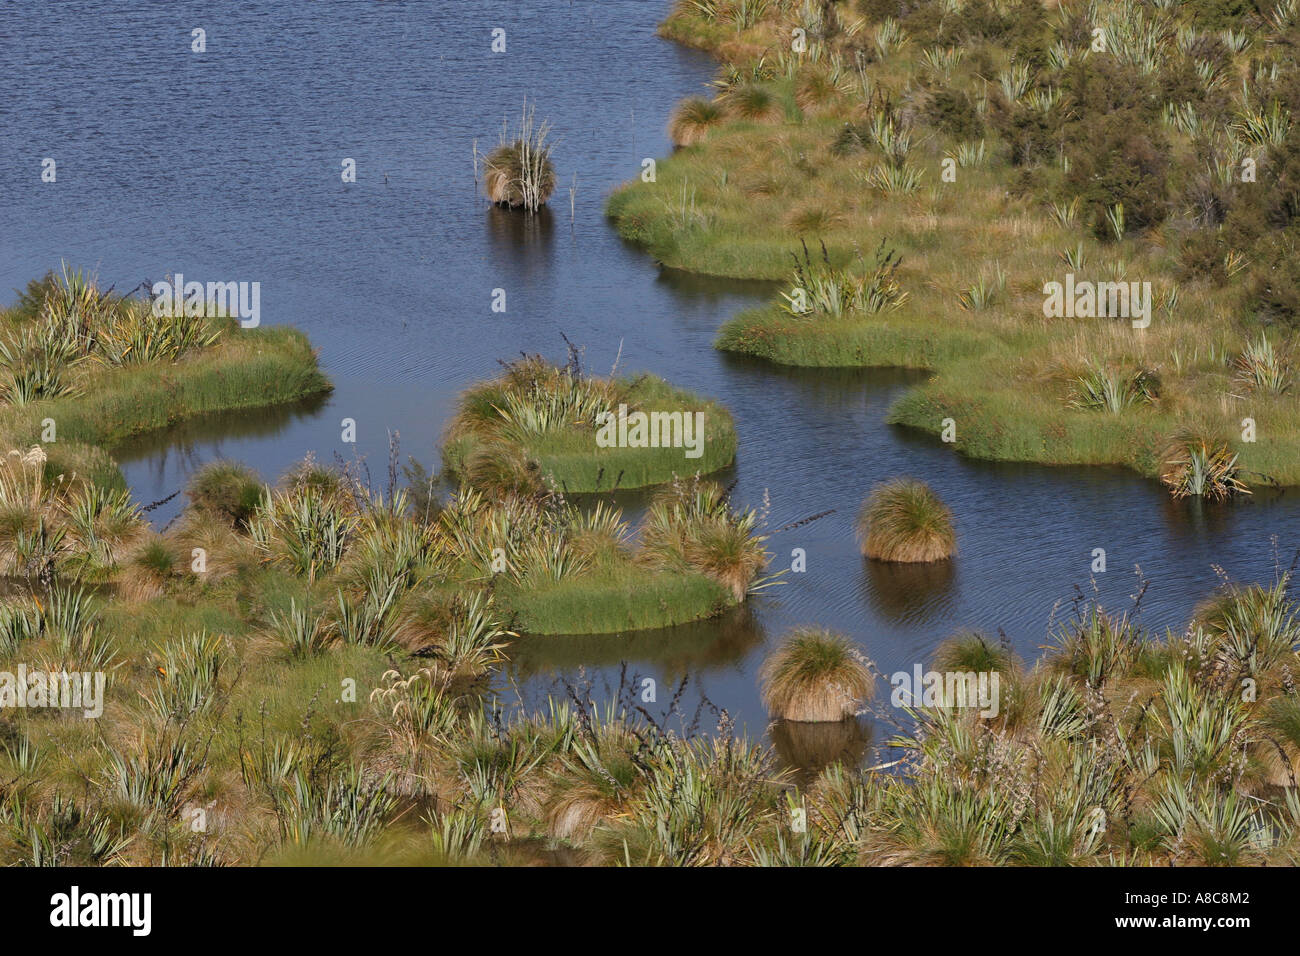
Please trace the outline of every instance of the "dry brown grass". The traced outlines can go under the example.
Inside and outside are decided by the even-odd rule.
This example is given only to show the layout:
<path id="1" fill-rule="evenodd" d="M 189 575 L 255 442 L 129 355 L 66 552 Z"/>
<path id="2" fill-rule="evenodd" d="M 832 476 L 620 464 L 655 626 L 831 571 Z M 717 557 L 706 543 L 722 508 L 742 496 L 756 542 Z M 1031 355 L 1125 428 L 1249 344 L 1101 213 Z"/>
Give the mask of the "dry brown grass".
<path id="1" fill-rule="evenodd" d="M 862 655 L 845 637 L 825 630 L 806 628 L 794 631 L 764 663 L 760 673 L 763 703 L 773 718 L 802 722 L 824 722 L 839 721 L 854 715 L 862 704 L 874 692 L 874 676 Z"/>
<path id="2" fill-rule="evenodd" d="M 904 478 L 885 483 L 874 488 L 859 514 L 858 531 L 864 555 L 870 559 L 894 562 L 931 562 L 951 558 L 956 552 L 956 541 L 951 512 L 924 482 Z"/>

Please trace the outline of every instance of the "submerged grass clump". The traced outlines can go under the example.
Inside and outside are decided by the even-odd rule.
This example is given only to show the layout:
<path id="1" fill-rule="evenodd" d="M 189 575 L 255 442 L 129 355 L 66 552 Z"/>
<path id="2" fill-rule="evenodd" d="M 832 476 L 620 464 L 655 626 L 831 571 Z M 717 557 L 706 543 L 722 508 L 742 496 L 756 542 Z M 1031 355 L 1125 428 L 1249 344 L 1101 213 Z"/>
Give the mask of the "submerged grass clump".
<path id="1" fill-rule="evenodd" d="M 951 512 L 925 482 L 903 478 L 885 483 L 874 488 L 860 510 L 856 524 L 863 554 L 870 559 L 892 562 L 931 562 L 951 558 L 956 552 L 956 541 Z"/>
<path id="2" fill-rule="evenodd" d="M 556 186 L 556 174 L 551 156 L 554 145 L 548 141 L 551 129 L 549 122 L 535 123 L 535 107 L 525 105 L 517 134 L 512 138 L 503 124 L 499 145 L 484 158 L 484 186 L 487 196 L 493 203 L 510 208 L 519 208 L 534 214 L 548 201 Z"/>
<path id="3" fill-rule="evenodd" d="M 875 678 L 864 658 L 845 637 L 823 630 L 807 628 L 793 631 L 763 664 L 761 676 L 764 705 L 774 718 L 800 722 L 830 722 L 852 717 L 873 693 Z"/>
<path id="4" fill-rule="evenodd" d="M 1220 500 L 1242 494 L 1250 494 L 1249 488 L 1240 478 L 1239 456 L 1223 442 L 1194 430 L 1184 430 L 1172 440 L 1162 457 L 1160 479 L 1174 498 L 1198 497 L 1213 500 Z"/>

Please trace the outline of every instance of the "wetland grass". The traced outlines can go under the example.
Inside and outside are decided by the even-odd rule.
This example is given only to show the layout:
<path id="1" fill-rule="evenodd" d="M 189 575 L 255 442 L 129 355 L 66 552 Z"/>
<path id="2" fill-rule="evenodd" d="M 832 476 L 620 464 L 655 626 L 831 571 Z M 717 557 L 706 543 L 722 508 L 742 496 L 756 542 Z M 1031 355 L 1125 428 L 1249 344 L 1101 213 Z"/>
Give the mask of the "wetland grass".
<path id="1" fill-rule="evenodd" d="M 863 555 L 873 560 L 903 563 L 924 563 L 950 559 L 956 552 L 956 539 L 951 512 L 925 482 L 901 478 L 874 487 L 864 503 L 857 518 L 857 531 Z"/>
<path id="2" fill-rule="evenodd" d="M 303 334 L 286 327 L 242 329 L 234 318 L 194 316 L 154 316 L 147 302 L 101 290 L 93 278 L 66 267 L 30 284 L 14 307 L 0 314 L 0 446 L 23 449 L 41 442 L 49 456 L 52 473 L 78 474 L 83 480 L 120 486 L 122 479 L 106 450 L 114 444 L 203 414 L 287 403 L 328 391 L 331 387 L 318 368 L 316 356 Z M 57 423 L 57 441 L 46 441 L 47 419 Z"/>
<path id="3" fill-rule="evenodd" d="M 812 627 L 793 631 L 764 662 L 760 675 L 764 705 L 773 718 L 798 722 L 836 722 L 854 716 L 874 691 L 875 677 L 862 655 L 844 636 Z"/>
<path id="4" fill-rule="evenodd" d="M 792 232 L 826 245 L 826 271 L 866 283 L 872 270 L 857 252 L 886 241 L 903 259 L 891 277 L 903 301 L 877 313 L 835 304 L 791 311 L 788 295 L 815 282 L 790 283 L 770 304 L 743 311 L 720 329 L 715 346 L 794 366 L 911 367 L 933 373 L 894 403 L 887 420 L 937 435 L 945 418 L 959 422 L 954 449 L 976 458 L 1064 465 L 1122 465 L 1158 481 L 1167 473 L 1167 448 L 1192 420 L 1237 433 L 1243 418 L 1268 421 L 1267 436 L 1230 442 L 1223 461 L 1282 485 L 1300 484 L 1300 411 L 1289 401 L 1300 316 L 1289 236 L 1295 216 L 1264 197 L 1290 188 L 1296 140 L 1285 136 L 1300 101 L 1285 83 L 1287 19 L 1239 25 L 1270 51 L 1257 72 L 1248 62 L 1262 47 L 1225 46 L 1223 68 L 1252 76 L 1242 89 L 1186 107 L 1165 102 L 1169 82 L 1195 67 L 1189 39 L 1203 28 L 1187 10 L 1172 11 L 1169 29 L 1132 25 L 1130 3 L 1104 0 L 1097 10 L 1146 45 L 1142 58 L 1117 60 L 1085 56 L 1066 26 L 1029 9 L 1004 13 L 1038 40 L 989 35 L 969 11 L 946 11 L 932 0 L 881 24 L 866 56 L 873 16 L 846 6 L 818 10 L 825 30 L 806 56 L 774 59 L 772 50 L 788 39 L 788 9 L 780 3 L 735 20 L 730 4 L 681 1 L 660 28 L 662 35 L 712 52 L 722 61 L 716 101 L 685 101 L 674 115 L 674 142 L 691 144 L 659 162 L 655 183 L 632 181 L 611 196 L 606 210 L 620 233 L 668 266 L 712 275 L 786 281 Z M 1093 281 L 1149 281 L 1154 301 L 1149 323 L 1132 326 L 1127 315 L 1044 319 L 1044 287 L 1069 271 Z M 1270 143 L 1266 191 L 1215 186 L 1192 158 L 1213 127 L 1214 168 L 1231 172 L 1234 156 Z M 1055 51 L 1038 70 L 1023 69 L 1030 49 Z M 1205 92 L 1220 82 L 1202 68 L 1192 86 Z M 1202 450 L 1204 471 L 1216 471 L 1216 446 Z M 951 53 L 980 47 L 980 64 Z M 768 103 L 794 106 L 769 114 Z M 1079 369 L 1071 379 L 1052 371 Z"/>
<path id="5" fill-rule="evenodd" d="M 730 414 L 721 406 L 646 374 L 632 378 L 606 379 L 585 374 L 573 356 L 566 366 L 553 365 L 537 355 L 507 363 L 501 377 L 472 387 L 462 395 L 457 412 L 448 427 L 443 455 L 446 472 L 480 490 L 524 494 L 542 492 L 585 493 L 662 484 L 681 476 L 712 473 L 733 463 L 737 439 Z"/>
<path id="6" fill-rule="evenodd" d="M 535 213 L 548 201 L 555 189 L 557 181 L 552 156 L 554 145 L 548 141 L 551 130 L 549 121 L 535 122 L 535 108 L 525 104 L 517 132 L 512 136 L 503 124 L 499 145 L 483 159 L 483 182 L 485 191 L 491 202 L 504 207 Z"/>
<path id="7" fill-rule="evenodd" d="M 1285 573 L 1271 583 L 1227 586 L 1197 608 L 1189 627 L 1159 635 L 1143 631 L 1131 617 L 1088 604 L 1054 627 L 1055 641 L 1032 668 L 980 634 L 964 633 L 939 646 L 934 667 L 1011 674 L 994 717 L 943 702 L 916 708 L 890 746 L 909 768 L 906 776 L 859 769 L 872 741 L 853 715 L 871 704 L 874 672 L 846 637 L 810 627 L 791 632 L 762 667 L 762 699 L 776 721 L 776 748 L 797 764 L 792 775 L 724 717 L 709 733 L 669 728 L 623 694 L 598 708 L 576 689 L 533 710 L 502 714 L 490 681 L 508 653 L 507 579 L 522 588 L 570 577 L 543 553 L 560 539 L 592 568 L 635 568 L 640 593 L 654 586 L 638 563 L 614 553 L 632 540 L 616 511 L 572 515 L 558 501 L 500 504 L 461 488 L 432 523 L 409 522 L 404 502 L 357 487 L 354 476 L 307 461 L 274 484 L 280 495 L 334 501 L 356 521 L 334 566 L 281 561 L 245 545 L 247 557 L 221 576 L 194 572 L 184 548 L 185 525 L 200 521 L 233 540 L 254 535 L 199 495 L 180 524 L 140 543 L 136 554 L 156 577 L 149 591 L 115 587 L 134 572 L 119 563 L 90 587 L 76 582 L 82 561 L 56 561 L 47 580 L 6 576 L 11 593 L 0 610 L 0 671 L 26 663 L 106 671 L 99 723 L 28 709 L 7 713 L 0 764 L 19 790 L 0 835 L 0 861 L 15 864 L 135 865 L 376 862 L 536 864 L 557 846 L 568 863 L 678 865 L 1096 865 L 1120 858 L 1145 865 L 1281 864 L 1300 852 L 1300 824 L 1292 811 L 1300 744 L 1292 700 L 1300 616 Z M 651 563 L 682 560 L 693 533 L 681 519 L 719 514 L 720 490 L 696 487 L 677 495 L 675 528 L 662 524 Z M 18 502 L 42 502 L 63 492 L 24 472 L 2 482 Z M 513 563 L 496 582 L 479 561 L 501 540 L 512 542 Z M 211 808 L 206 834 L 191 832 L 183 808 L 197 801 Z M 807 839 L 792 843 L 786 821 L 792 806 L 806 810 Z M 508 807 L 510 840 L 493 836 L 490 808 Z M 349 703 L 336 690 L 342 677 L 355 680 L 363 699 Z M 538 518 L 551 537 L 530 553 Z M 250 521 L 255 526 L 275 504 L 264 496 Z M 318 527 L 291 507 L 282 520 Z M 1258 694 L 1238 692 L 1247 676 Z"/>

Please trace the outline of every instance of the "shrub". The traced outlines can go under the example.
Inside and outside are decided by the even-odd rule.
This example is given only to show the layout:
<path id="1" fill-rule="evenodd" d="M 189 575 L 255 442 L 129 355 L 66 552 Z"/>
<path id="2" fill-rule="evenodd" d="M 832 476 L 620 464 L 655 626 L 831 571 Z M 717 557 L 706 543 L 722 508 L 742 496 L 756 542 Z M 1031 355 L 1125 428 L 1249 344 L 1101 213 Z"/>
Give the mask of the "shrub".
<path id="1" fill-rule="evenodd" d="M 930 97 L 925 113 L 926 121 L 940 131 L 958 140 L 976 140 L 984 137 L 984 124 L 976 107 L 967 92 L 959 90 L 942 89 L 935 92 Z"/>

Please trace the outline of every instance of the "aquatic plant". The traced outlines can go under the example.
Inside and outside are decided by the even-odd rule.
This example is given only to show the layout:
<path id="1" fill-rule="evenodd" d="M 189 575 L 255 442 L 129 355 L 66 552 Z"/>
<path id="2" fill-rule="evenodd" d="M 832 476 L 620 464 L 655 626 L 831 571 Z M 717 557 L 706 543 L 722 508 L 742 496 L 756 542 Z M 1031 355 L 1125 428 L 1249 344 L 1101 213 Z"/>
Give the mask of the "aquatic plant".
<path id="1" fill-rule="evenodd" d="M 1239 494 L 1250 494 L 1249 488 L 1238 477 L 1241 472 L 1238 456 L 1225 444 L 1194 431 L 1183 430 L 1172 438 L 1161 458 L 1160 480 L 1167 487 L 1174 498 L 1201 497 L 1211 500 L 1221 500 Z"/>
<path id="2" fill-rule="evenodd" d="M 520 208 L 534 214 L 550 197 L 556 185 L 556 174 L 551 157 L 553 145 L 547 141 L 551 131 L 550 121 L 535 122 L 535 107 L 525 104 L 517 133 L 512 139 L 504 123 L 498 146 L 484 159 L 484 187 L 489 198 L 494 203 L 511 208 Z"/>
<path id="3" fill-rule="evenodd" d="M 726 409 L 647 374 L 631 378 L 603 378 L 583 372 L 579 352 L 571 347 L 569 362 L 558 366 L 534 354 L 503 364 L 504 372 L 498 378 L 472 386 L 461 395 L 456 414 L 447 427 L 443 458 L 447 475 L 501 497 L 512 495 L 524 497 L 550 492 L 578 493 L 662 483 L 687 470 L 709 473 L 731 462 L 735 452 L 735 428 Z"/>
<path id="4" fill-rule="evenodd" d="M 497 613 L 487 592 L 475 592 L 466 597 L 457 597 L 452 603 L 447 628 L 440 642 L 433 647 L 431 654 L 451 677 L 459 679 L 480 677 L 505 659 L 502 653 L 509 638 L 519 636 L 507 630 L 496 618 Z"/>
<path id="5" fill-rule="evenodd" d="M 876 486 L 864 502 L 857 519 L 857 531 L 863 554 L 870 559 L 895 562 L 929 562 L 950 558 L 956 553 L 956 541 L 951 512 L 924 482 L 902 477 Z"/>
<path id="6" fill-rule="evenodd" d="M 764 705 L 774 718 L 802 722 L 821 722 L 838 721 L 853 716 L 874 691 L 874 675 L 862 655 L 846 637 L 822 629 L 803 628 L 794 630 L 765 661 L 760 672 Z"/>

